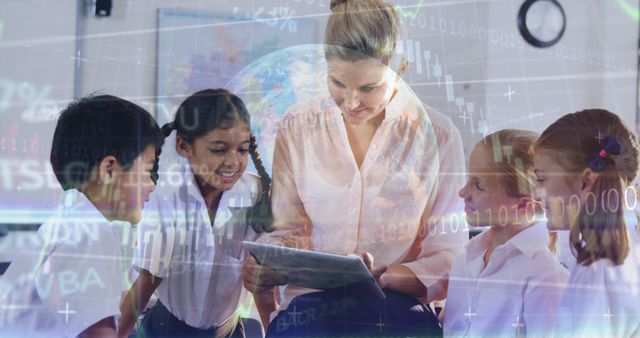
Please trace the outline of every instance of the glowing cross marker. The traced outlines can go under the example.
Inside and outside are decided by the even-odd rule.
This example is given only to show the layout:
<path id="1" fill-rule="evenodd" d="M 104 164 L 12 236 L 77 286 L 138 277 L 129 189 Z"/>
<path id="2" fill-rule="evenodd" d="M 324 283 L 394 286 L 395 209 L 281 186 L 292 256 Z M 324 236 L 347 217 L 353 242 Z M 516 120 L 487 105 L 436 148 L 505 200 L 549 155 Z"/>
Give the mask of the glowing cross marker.
<path id="1" fill-rule="evenodd" d="M 470 119 L 470 117 L 466 114 L 466 110 L 463 110 L 462 116 L 461 114 L 460 117 L 461 118 L 463 119 L 463 124 L 467 125 L 466 124 L 466 120 Z"/>
<path id="2" fill-rule="evenodd" d="M 76 68 L 79 68 L 80 66 L 80 62 L 85 62 L 88 60 L 85 58 L 81 57 L 81 52 L 79 51 L 78 50 L 75 56 L 70 56 L 71 61 L 72 60 L 75 60 L 76 65 Z"/>
<path id="3" fill-rule="evenodd" d="M 513 91 L 512 90 L 510 86 L 508 86 L 508 92 L 503 95 L 504 96 L 508 96 L 509 103 L 510 101 L 511 103 L 511 96 L 517 92 Z"/>
<path id="4" fill-rule="evenodd" d="M 69 304 L 67 301 L 66 306 L 64 311 L 61 310 L 57 312 L 65 315 L 65 323 L 69 322 L 68 321 L 69 314 L 74 314 L 77 312 L 73 310 L 69 310 Z"/>
<path id="5" fill-rule="evenodd" d="M 298 321 L 297 320 L 299 314 L 302 314 L 299 312 L 297 312 L 297 309 L 295 305 L 294 304 L 294 308 L 291 314 L 293 318 L 292 324 L 295 326 L 296 326 Z"/>
<path id="6" fill-rule="evenodd" d="M 602 137 L 602 132 L 600 131 L 598 131 L 598 136 L 597 136 L 594 138 L 598 139 L 599 142 L 603 142 L 602 141 L 604 137 L 603 135 Z"/>
<path id="7" fill-rule="evenodd" d="M 463 315 L 466 317 L 468 317 L 468 320 L 471 321 L 472 317 L 476 315 L 475 313 L 471 312 L 471 309 L 469 305 L 468 312 Z"/>
<path id="8" fill-rule="evenodd" d="M 383 326 L 384 328 L 384 321 L 383 323 L 382 318 L 380 318 L 379 321 L 379 323 L 375 325 L 379 327 L 380 332 L 382 332 Z"/>
<path id="9" fill-rule="evenodd" d="M 611 324 L 611 317 L 615 316 L 612 314 L 611 313 L 609 308 L 607 314 L 604 314 L 605 317 L 607 317 L 609 324 L 610 326 Z"/>
<path id="10" fill-rule="evenodd" d="M 520 320 L 518 315 L 516 318 L 516 322 L 511 325 L 514 326 L 516 330 L 516 335 L 519 335 L 520 333 L 520 328 L 524 327 L 524 325 Z"/>

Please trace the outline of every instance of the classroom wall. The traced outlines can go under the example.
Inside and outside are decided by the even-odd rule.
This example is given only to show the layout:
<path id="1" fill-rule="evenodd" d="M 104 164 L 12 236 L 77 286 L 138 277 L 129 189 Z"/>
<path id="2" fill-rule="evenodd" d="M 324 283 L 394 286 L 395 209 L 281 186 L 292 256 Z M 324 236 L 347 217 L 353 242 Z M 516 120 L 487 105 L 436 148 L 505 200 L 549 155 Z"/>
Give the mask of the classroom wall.
<path id="1" fill-rule="evenodd" d="M 258 1 L 244 1 L 222 0 L 208 1 L 186 0 L 161 0 L 152 2 L 127 1 L 115 6 L 112 16 L 108 18 L 97 18 L 93 16 L 87 16 L 83 20 L 87 37 L 83 52 L 87 60 L 84 66 L 81 82 L 82 94 L 100 90 L 129 98 L 149 108 L 154 102 L 156 91 L 157 58 L 156 54 L 157 40 L 157 13 L 160 8 L 170 8 L 199 10 L 216 13 L 231 13 L 236 6 L 241 14 L 254 14 L 260 12 L 262 16 L 268 17 L 267 12 L 275 7 L 288 7 L 300 16 L 313 15 L 328 11 L 328 0 L 317 1 L 312 8 L 306 2 L 311 0 L 289 1 L 270 0 Z M 318 42 L 319 35 L 309 43 Z M 314 17 L 310 20 L 322 21 Z"/>
<path id="2" fill-rule="evenodd" d="M 516 16 L 522 1 L 437 1 L 399 0 L 393 2 L 398 5 L 408 41 L 414 45 L 419 40 L 422 51 L 421 72 L 418 71 L 418 60 L 412 60 L 406 79 L 425 103 L 448 115 L 461 130 L 467 151 L 484 133 L 507 127 L 531 129 L 539 131 L 562 114 L 589 107 L 605 107 L 621 115 L 630 124 L 636 124 L 638 21 L 627 15 L 618 2 L 591 0 L 561 0 L 567 17 L 567 28 L 561 41 L 551 48 L 540 49 L 529 46 L 521 37 L 517 29 Z M 314 42 L 320 43 L 329 10 L 328 0 L 207 1 L 179 1 L 165 0 L 152 3 L 128 1 L 115 6 L 112 17 L 105 19 L 89 16 L 84 19 L 87 37 L 83 52 L 88 61 L 84 64 L 81 86 L 83 93 L 102 90 L 131 98 L 141 103 L 150 105 L 155 95 L 156 49 L 156 9 L 163 8 L 200 9 L 211 12 L 230 13 L 238 6 L 240 14 L 264 13 L 274 7 L 289 7 L 300 17 L 309 18 L 317 23 L 317 35 Z M 437 64 L 441 67 L 441 77 L 434 76 Z M 425 51 L 430 51 L 430 60 L 425 60 Z M 514 92 L 510 97 L 504 95 L 509 91 Z"/>
<path id="3" fill-rule="evenodd" d="M 405 79 L 424 102 L 449 116 L 461 131 L 467 152 L 484 133 L 507 127 L 541 130 L 553 120 L 565 113 L 588 107 L 605 107 L 619 114 L 632 126 L 636 123 L 638 21 L 623 10 L 622 2 L 638 7 L 634 1 L 562 0 L 568 22 L 565 36 L 556 46 L 546 49 L 536 49 L 527 45 L 516 30 L 516 14 L 522 1 L 512 0 L 396 0 L 405 29 L 404 46 L 413 45 L 412 62 Z M 97 91 L 126 97 L 155 112 L 157 57 L 157 14 L 159 9 L 178 8 L 243 16 L 268 18 L 273 8 L 288 8 L 297 17 L 314 22 L 316 34 L 308 40 L 320 44 L 329 10 L 329 0 L 266 0 L 260 1 L 204 0 L 114 1 L 113 12 L 109 18 L 97 18 L 90 13 L 89 6 L 77 6 L 87 1 L 61 0 L 54 2 L 42 0 L 1 1 L 0 4 L 0 119 L 0 206 L 0 222 L 36 223 L 43 220 L 60 190 L 48 167 L 49 147 L 55 114 L 76 94 L 85 95 Z M 81 54 L 76 56 L 77 41 Z M 513 93 L 509 102 L 509 87 Z M 76 30 L 81 38 L 76 41 Z"/>
<path id="4" fill-rule="evenodd" d="M 624 11 L 621 3 L 639 6 L 630 0 L 611 1 L 595 0 L 560 0 L 566 12 L 568 23 L 564 38 L 555 46 L 542 50 L 530 47 L 521 39 L 516 26 L 516 14 L 522 0 L 396 0 L 406 33 L 403 39 L 404 52 L 412 59 L 409 71 L 404 77 L 424 103 L 448 115 L 461 131 L 466 151 L 485 133 L 506 127 L 531 129 L 538 131 L 563 114 L 587 107 L 605 107 L 619 114 L 631 125 L 636 125 L 638 21 Z M 157 14 L 159 9 L 176 8 L 268 18 L 272 9 L 286 7 L 298 17 L 313 21 L 317 33 L 308 43 L 321 43 L 329 8 L 329 0 L 212 0 L 163 0 L 149 1 L 115 0 L 111 17 L 99 18 L 92 15 L 86 0 L 21 0 L 0 1 L 0 223 L 40 223 L 49 215 L 61 190 L 51 172 L 48 162 L 55 115 L 75 96 L 99 92 L 125 97 L 155 112 L 157 71 Z M 0 243 L 0 262 L 30 240 L 26 236 L 17 241 Z"/>
<path id="5" fill-rule="evenodd" d="M 55 118 L 60 110 L 73 98 L 75 69 L 76 13 L 77 2 L 72 0 L 49 1 L 45 0 L 0 1 L 0 223 L 39 223 L 46 217 L 56 201 L 56 196 L 61 190 L 51 171 L 48 159 Z"/>
<path id="6" fill-rule="evenodd" d="M 511 37 L 506 45 L 501 41 L 497 43 L 489 42 L 486 61 L 486 108 L 488 123 L 492 130 L 513 126 L 541 131 L 561 115 L 587 108 L 605 108 L 618 114 L 636 130 L 636 119 L 638 22 L 625 13 L 618 1 L 578 0 L 564 0 L 560 2 L 564 8 L 567 19 L 565 34 L 558 44 L 546 49 L 529 48 L 520 38 L 513 44 Z M 500 31 L 513 32 L 514 19 L 519 8 L 519 1 L 502 1 L 488 4 L 487 13 L 492 27 Z M 505 94 L 510 88 L 514 93 L 509 101 Z"/>

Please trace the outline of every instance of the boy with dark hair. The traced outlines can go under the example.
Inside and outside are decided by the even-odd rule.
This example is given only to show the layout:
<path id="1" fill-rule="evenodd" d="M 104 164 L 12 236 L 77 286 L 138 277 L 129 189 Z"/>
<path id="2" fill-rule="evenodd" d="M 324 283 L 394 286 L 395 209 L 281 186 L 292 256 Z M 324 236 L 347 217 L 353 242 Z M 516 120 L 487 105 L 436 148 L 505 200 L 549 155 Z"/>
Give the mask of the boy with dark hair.
<path id="1" fill-rule="evenodd" d="M 121 293 L 129 288 L 128 277 L 130 250 L 132 246 L 130 225 L 139 222 L 143 204 L 154 189 L 157 176 L 157 154 L 163 143 L 161 131 L 152 116 L 144 109 L 132 103 L 114 96 L 101 95 L 83 98 L 69 105 L 60 115 L 54 135 L 50 160 L 56 177 L 65 191 L 54 217 L 42 225 L 38 231 L 41 245 L 28 247 L 16 255 L 5 275 L 0 280 L 0 337 L 21 335 L 49 337 L 102 336 L 114 338 L 117 334 L 116 320 L 120 313 L 119 306 Z"/>

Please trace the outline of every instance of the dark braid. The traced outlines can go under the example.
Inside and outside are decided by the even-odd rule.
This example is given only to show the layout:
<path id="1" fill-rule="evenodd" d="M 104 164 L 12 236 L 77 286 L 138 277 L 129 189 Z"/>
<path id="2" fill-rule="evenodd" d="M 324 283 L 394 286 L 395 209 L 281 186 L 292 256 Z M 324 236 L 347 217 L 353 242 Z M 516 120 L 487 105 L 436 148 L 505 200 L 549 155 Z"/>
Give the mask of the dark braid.
<path id="1" fill-rule="evenodd" d="M 156 157 L 151 174 L 151 178 L 153 181 L 156 185 L 159 177 L 159 161 L 162 149 L 162 147 L 157 147 L 156 150 Z M 173 121 L 165 124 L 160 128 L 163 138 L 167 138 L 175 128 Z"/>
<path id="2" fill-rule="evenodd" d="M 257 233 L 264 232 L 269 232 L 273 231 L 273 218 L 271 206 L 271 196 L 270 192 L 271 186 L 271 180 L 262 162 L 262 160 L 257 150 L 257 144 L 255 136 L 251 134 L 249 150 L 253 164 L 259 174 L 262 188 L 262 191 L 255 204 L 248 213 L 247 218 L 249 223 Z"/>
<path id="3" fill-rule="evenodd" d="M 174 129 L 175 131 L 175 125 L 173 122 L 169 122 L 169 123 L 164 124 L 161 129 L 162 133 L 163 134 L 165 138 L 169 136 Z"/>
<path id="4" fill-rule="evenodd" d="M 157 185 L 159 177 L 159 163 L 162 147 L 157 147 L 156 150 L 156 156 L 153 165 L 150 175 L 151 178 L 155 186 L 156 185 Z"/>
<path id="5" fill-rule="evenodd" d="M 250 144 L 249 151 L 254 165 L 260 177 L 263 191 L 269 191 L 271 184 L 271 179 L 268 174 L 262 162 L 261 156 L 257 151 L 258 146 L 255 135 L 250 135 Z"/>

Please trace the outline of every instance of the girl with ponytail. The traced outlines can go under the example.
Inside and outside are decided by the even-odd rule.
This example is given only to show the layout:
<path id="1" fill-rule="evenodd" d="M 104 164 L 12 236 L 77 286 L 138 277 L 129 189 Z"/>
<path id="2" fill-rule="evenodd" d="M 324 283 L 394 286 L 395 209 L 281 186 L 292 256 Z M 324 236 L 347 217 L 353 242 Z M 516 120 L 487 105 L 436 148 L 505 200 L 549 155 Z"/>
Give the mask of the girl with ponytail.
<path id="1" fill-rule="evenodd" d="M 570 246 L 575 258 L 570 267 L 570 278 L 557 314 L 555 336 L 629 337 L 640 334 L 640 269 L 632 251 L 638 244 L 636 229 L 637 221 L 632 211 L 636 203 L 635 189 L 631 186 L 639 169 L 640 146 L 636 137 L 616 114 L 600 109 L 589 109 L 563 116 L 547 128 L 534 145 L 534 162 L 538 193 L 547 214 L 549 231 L 569 231 L 569 243 L 557 243 L 561 246 Z"/>
<path id="2" fill-rule="evenodd" d="M 254 240 L 257 234 L 271 229 L 270 179 L 257 152 L 256 140 L 250 133 L 250 116 L 243 102 L 235 95 L 224 89 L 207 89 L 191 95 L 180 105 L 174 120 L 161 128 L 166 138 L 175 135 L 175 143 L 171 144 L 180 156 L 169 164 L 164 155 L 160 164 L 160 181 L 139 226 L 138 249 L 134 258 L 134 266 L 140 273 L 122 304 L 121 332 L 130 332 L 138 315 L 154 292 L 158 295 L 158 301 L 145 316 L 139 331 L 147 337 L 189 337 L 193 336 L 244 337 L 244 329 L 237 310 L 242 289 L 240 275 L 244 253 L 241 245 L 243 240 Z M 250 156 L 259 176 L 244 172 Z"/>

